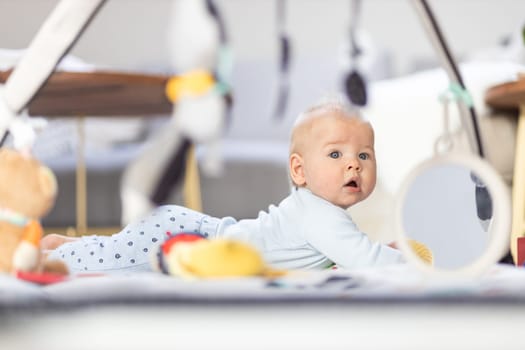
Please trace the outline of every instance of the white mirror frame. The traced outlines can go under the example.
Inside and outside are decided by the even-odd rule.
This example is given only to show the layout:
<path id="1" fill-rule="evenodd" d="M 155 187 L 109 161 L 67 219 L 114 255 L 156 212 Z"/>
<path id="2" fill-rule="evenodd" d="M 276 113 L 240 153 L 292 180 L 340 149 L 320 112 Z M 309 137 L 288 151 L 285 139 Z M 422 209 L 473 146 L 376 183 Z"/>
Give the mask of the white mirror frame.
<path id="1" fill-rule="evenodd" d="M 423 162 L 410 172 L 403 182 L 396 197 L 395 216 L 396 241 L 399 248 L 403 253 L 406 260 L 423 272 L 436 277 L 453 279 L 458 278 L 462 279 L 475 277 L 485 272 L 501 259 L 510 246 L 511 217 L 512 217 L 510 192 L 500 176 L 488 162 L 474 155 L 458 154 L 449 153 L 444 155 L 438 155 Z M 442 269 L 434 267 L 422 261 L 409 245 L 407 236 L 404 231 L 403 218 L 403 209 L 407 193 L 419 175 L 438 165 L 456 165 L 467 167 L 486 184 L 493 203 L 493 217 L 490 227 L 490 237 L 488 246 L 483 254 L 473 262 L 457 269 Z"/>

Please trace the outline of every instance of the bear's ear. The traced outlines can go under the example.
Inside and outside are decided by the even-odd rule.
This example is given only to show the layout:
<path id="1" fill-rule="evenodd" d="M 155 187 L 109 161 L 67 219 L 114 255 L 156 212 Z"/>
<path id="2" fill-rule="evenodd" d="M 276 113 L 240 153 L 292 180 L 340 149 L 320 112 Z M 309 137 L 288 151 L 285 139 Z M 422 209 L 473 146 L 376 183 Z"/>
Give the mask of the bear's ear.
<path id="1" fill-rule="evenodd" d="M 55 197 L 57 192 L 57 181 L 55 176 L 53 172 L 49 168 L 45 166 L 40 166 L 38 177 L 39 181 L 39 186 L 42 193 L 46 198 L 51 199 Z"/>

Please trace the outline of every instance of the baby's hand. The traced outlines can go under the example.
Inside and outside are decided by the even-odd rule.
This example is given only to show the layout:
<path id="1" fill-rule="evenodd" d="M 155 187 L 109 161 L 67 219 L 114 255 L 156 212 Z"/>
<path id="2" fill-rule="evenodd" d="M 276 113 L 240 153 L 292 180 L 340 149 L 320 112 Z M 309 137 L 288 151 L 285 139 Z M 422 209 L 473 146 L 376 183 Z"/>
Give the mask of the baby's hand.
<path id="1" fill-rule="evenodd" d="M 52 250 L 56 249 L 56 248 L 65 243 L 75 241 L 79 239 L 78 237 L 71 237 L 54 233 L 53 233 L 45 235 L 40 242 L 40 246 L 43 251 Z"/>
<path id="2" fill-rule="evenodd" d="M 395 241 L 388 244 L 387 245 L 392 248 L 397 249 L 399 249 L 396 242 Z"/>

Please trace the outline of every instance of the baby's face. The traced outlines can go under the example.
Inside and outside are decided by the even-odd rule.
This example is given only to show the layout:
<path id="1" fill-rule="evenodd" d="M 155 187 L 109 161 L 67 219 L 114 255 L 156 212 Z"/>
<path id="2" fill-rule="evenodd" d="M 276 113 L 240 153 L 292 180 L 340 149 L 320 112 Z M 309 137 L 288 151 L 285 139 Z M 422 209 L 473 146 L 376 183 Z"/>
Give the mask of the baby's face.
<path id="1" fill-rule="evenodd" d="M 302 162 L 302 176 L 300 186 L 304 186 L 317 195 L 340 207 L 345 209 L 367 198 L 374 189 L 376 182 L 376 162 L 374 148 L 374 134 L 370 125 L 357 118 L 350 118 L 342 116 L 320 117 L 314 120 L 311 128 L 304 134 L 305 140 L 301 156 Z"/>

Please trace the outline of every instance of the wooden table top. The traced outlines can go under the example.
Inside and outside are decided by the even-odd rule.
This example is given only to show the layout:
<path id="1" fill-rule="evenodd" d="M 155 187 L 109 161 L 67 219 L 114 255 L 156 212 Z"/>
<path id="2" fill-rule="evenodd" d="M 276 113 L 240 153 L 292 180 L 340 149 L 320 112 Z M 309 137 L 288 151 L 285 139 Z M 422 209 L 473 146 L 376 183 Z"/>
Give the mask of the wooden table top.
<path id="1" fill-rule="evenodd" d="M 490 107 L 498 109 L 518 109 L 521 105 L 525 105 L 525 75 L 521 75 L 517 81 L 510 82 L 497 85 L 490 88 L 485 92 L 485 101 Z"/>
<path id="2" fill-rule="evenodd" d="M 28 114 L 34 116 L 58 117 L 75 116 L 145 116 L 171 113 L 173 106 L 165 95 L 164 90 L 169 76 L 157 75 L 132 74 L 117 72 L 105 72 L 101 71 L 89 72 L 66 72 L 58 71 L 53 73 L 28 106 Z M 12 71 L 0 71 L 0 83 L 4 83 Z"/>

